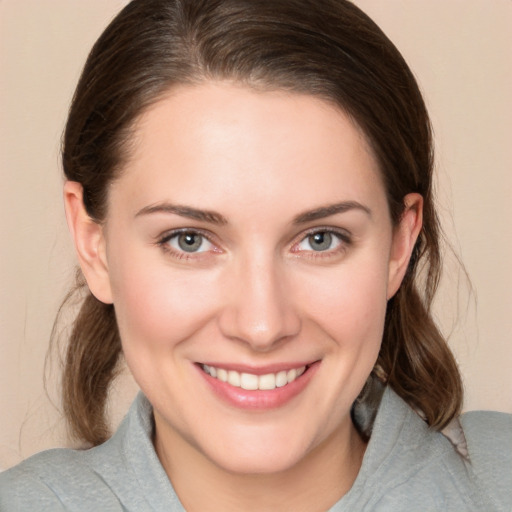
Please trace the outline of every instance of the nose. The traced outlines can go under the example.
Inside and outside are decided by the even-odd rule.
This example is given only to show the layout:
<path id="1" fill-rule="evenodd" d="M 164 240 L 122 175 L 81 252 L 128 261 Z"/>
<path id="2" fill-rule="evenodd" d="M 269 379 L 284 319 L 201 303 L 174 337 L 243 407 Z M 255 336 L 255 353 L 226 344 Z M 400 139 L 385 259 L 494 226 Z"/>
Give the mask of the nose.
<path id="1" fill-rule="evenodd" d="M 226 280 L 226 301 L 219 316 L 219 323 L 222 333 L 229 338 L 240 340 L 250 345 L 253 350 L 261 352 L 270 351 L 281 343 L 294 337 L 299 333 L 301 326 L 301 319 L 293 302 L 289 287 L 283 269 L 269 258 L 268 261 L 257 261 L 253 258 L 240 263 L 237 268 Z"/>

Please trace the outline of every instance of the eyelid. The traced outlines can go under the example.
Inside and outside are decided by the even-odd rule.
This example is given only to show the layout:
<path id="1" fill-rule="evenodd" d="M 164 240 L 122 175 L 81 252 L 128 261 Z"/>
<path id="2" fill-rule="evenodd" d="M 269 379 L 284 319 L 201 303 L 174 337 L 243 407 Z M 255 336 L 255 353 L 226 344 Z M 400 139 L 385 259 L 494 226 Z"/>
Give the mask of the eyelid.
<path id="1" fill-rule="evenodd" d="M 182 228 L 177 228 L 164 232 L 157 237 L 156 244 L 167 252 L 174 254 L 174 256 L 180 259 L 187 259 L 204 257 L 213 252 L 219 253 L 224 252 L 215 240 L 216 237 L 209 231 L 199 228 L 184 227 Z M 352 244 L 353 240 L 352 235 L 348 230 L 341 228 L 330 226 L 316 226 L 300 233 L 293 241 L 291 247 L 291 252 L 298 253 L 307 253 L 312 257 L 328 257 L 346 250 L 348 246 Z M 197 252 L 189 252 L 176 250 L 168 244 L 169 240 L 183 233 L 197 234 L 204 237 L 207 241 L 213 245 L 214 249 L 212 250 Z M 294 250 L 298 245 L 308 237 L 318 233 L 329 233 L 337 237 L 341 241 L 341 246 L 334 249 L 324 251 L 304 250 Z"/>
<path id="2" fill-rule="evenodd" d="M 210 252 L 222 252 L 217 243 L 213 239 L 213 235 L 209 231 L 198 228 L 183 227 L 185 228 L 178 228 L 167 231 L 159 235 L 156 240 L 156 244 L 161 247 L 164 251 L 168 252 L 181 259 L 198 258 L 206 256 Z M 181 234 L 193 234 L 202 236 L 214 247 L 214 251 L 210 250 L 197 252 L 190 252 L 182 251 L 170 246 L 169 241 Z"/>
<path id="3" fill-rule="evenodd" d="M 291 250 L 296 253 L 314 253 L 315 258 L 316 257 L 328 256 L 341 251 L 346 250 L 347 246 L 352 245 L 352 236 L 350 232 L 345 229 L 328 226 L 317 226 L 301 233 L 293 242 Z M 304 250 L 295 250 L 293 249 L 310 236 L 317 234 L 318 233 L 328 233 L 338 237 L 342 246 L 331 250 L 322 251 Z"/>

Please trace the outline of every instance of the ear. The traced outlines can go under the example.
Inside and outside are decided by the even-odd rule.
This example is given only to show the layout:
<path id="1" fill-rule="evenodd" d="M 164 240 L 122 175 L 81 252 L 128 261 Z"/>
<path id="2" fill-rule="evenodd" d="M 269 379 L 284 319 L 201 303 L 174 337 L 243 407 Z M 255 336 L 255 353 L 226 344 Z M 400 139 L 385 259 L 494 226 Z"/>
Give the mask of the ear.
<path id="1" fill-rule="evenodd" d="M 390 299 L 398 290 L 406 273 L 413 249 L 422 227 L 423 213 L 423 199 L 421 195 L 416 193 L 412 193 L 404 196 L 404 210 L 398 225 L 394 229 L 389 264 L 388 285 L 387 298 Z"/>
<path id="2" fill-rule="evenodd" d="M 103 226 L 91 218 L 86 211 L 83 201 L 83 188 L 79 182 L 67 181 L 64 185 L 64 200 L 67 223 L 72 236 L 81 268 L 90 290 L 97 299 L 105 303 L 112 303 L 112 297 L 106 256 Z"/>

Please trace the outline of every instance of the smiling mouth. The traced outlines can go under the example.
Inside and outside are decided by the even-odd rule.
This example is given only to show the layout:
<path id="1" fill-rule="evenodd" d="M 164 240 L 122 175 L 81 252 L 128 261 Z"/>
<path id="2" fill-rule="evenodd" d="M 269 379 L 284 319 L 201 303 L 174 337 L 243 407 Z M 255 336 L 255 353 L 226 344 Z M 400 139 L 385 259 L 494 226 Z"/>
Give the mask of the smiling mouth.
<path id="1" fill-rule="evenodd" d="M 259 375 L 220 368 L 204 364 L 199 365 L 205 373 L 218 380 L 237 388 L 241 388 L 248 391 L 265 390 L 272 390 L 284 387 L 293 382 L 306 372 L 310 365 L 303 366 L 287 370 L 283 370 L 275 373 L 268 373 L 263 375 Z"/>

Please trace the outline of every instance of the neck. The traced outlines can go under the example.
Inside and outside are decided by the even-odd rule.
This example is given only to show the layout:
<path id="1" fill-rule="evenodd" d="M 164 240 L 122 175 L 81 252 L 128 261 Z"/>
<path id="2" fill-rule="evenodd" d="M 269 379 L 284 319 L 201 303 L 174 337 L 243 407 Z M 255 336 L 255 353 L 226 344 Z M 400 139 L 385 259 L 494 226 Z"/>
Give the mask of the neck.
<path id="1" fill-rule="evenodd" d="M 162 436 L 156 435 L 155 444 L 158 456 L 172 483 L 175 491 L 186 510 L 190 512 L 239 511 L 280 511 L 285 510 L 308 511 L 325 511 L 335 504 L 351 487 L 359 471 L 366 446 L 351 422 L 348 428 L 339 430 L 309 453 L 295 465 L 285 470 L 274 473 L 256 474 L 243 474 L 230 472 L 218 466 L 181 438 L 177 433 L 166 435 L 164 443 Z"/>

